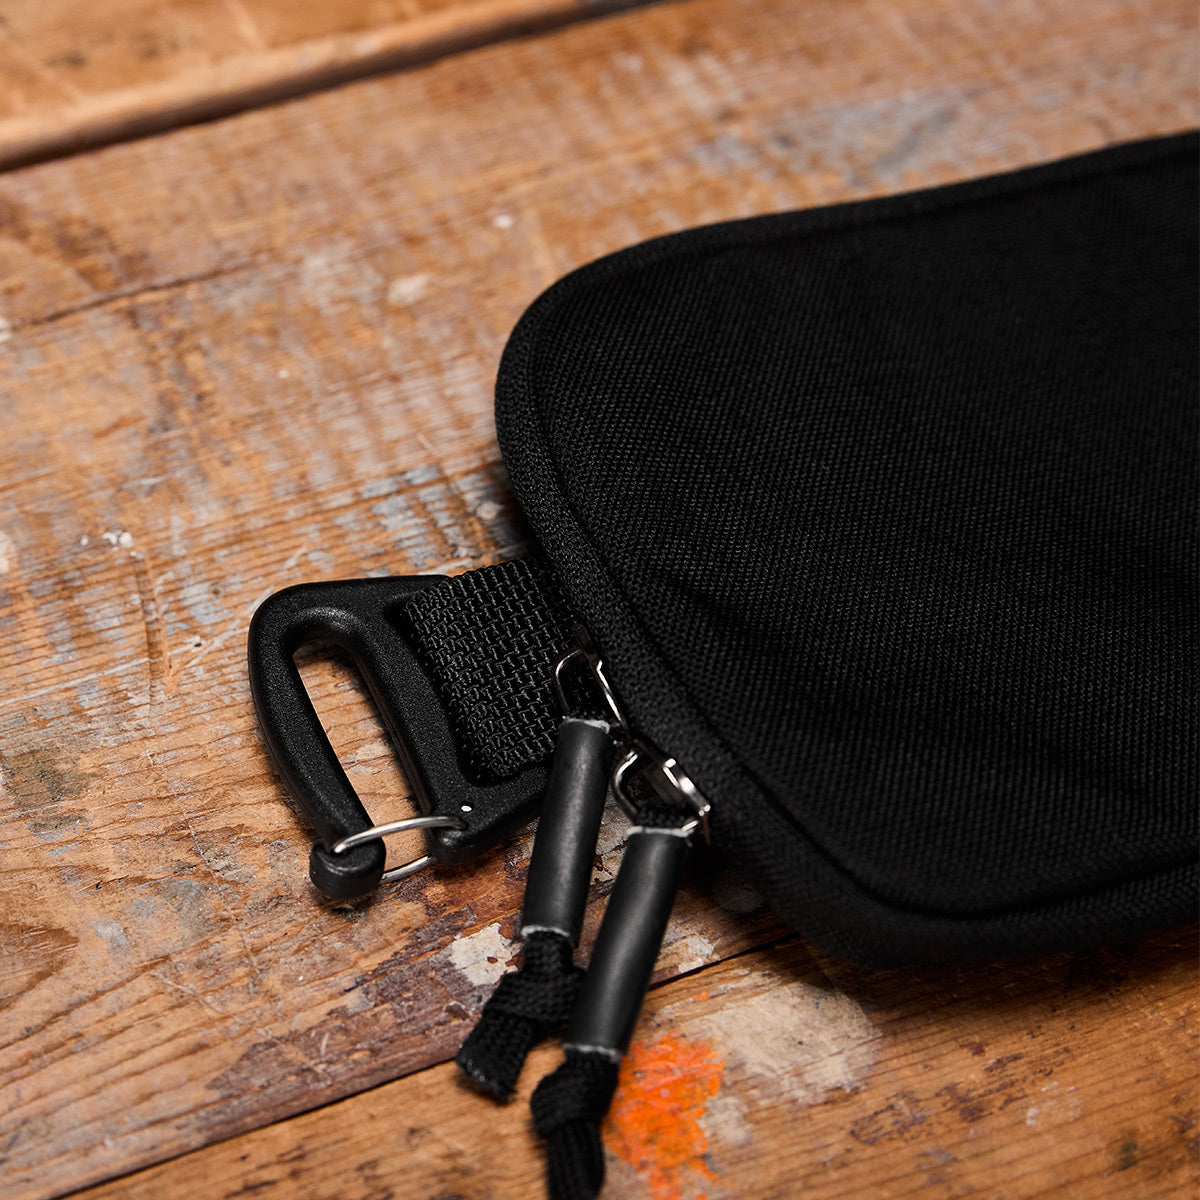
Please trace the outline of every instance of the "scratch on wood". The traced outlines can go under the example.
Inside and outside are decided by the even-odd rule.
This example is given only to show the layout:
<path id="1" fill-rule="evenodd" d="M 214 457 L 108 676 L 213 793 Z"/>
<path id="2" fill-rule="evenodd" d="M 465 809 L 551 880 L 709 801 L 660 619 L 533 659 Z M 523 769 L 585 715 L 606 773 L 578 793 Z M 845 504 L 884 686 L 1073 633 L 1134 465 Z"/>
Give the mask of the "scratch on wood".
<path id="1" fill-rule="evenodd" d="M 10 336 L 21 331 L 36 329 L 90 310 L 113 307 L 124 308 L 163 297 L 193 285 L 216 280 L 253 270 L 258 264 L 252 260 L 168 279 L 113 288 L 78 303 L 67 305 L 27 318 L 6 322 Z"/>
<path id="2" fill-rule="evenodd" d="M 177 675 L 172 680 L 168 690 L 172 690 L 179 679 L 199 663 L 214 650 L 223 644 L 232 636 L 244 633 L 253 614 L 280 585 L 271 584 L 256 595 L 244 608 L 239 616 L 232 621 L 217 635 L 205 643 L 202 649 L 179 668 Z M 284 561 L 280 568 L 280 573 L 285 574 L 294 568 L 309 550 L 308 546 L 303 545 Z"/>
<path id="3" fill-rule="evenodd" d="M 170 691 L 172 682 L 170 651 L 163 631 L 157 594 L 143 554 L 132 550 L 129 556 L 137 583 L 137 594 L 145 635 L 147 651 L 149 704 L 151 714 Z"/>
<path id="4" fill-rule="evenodd" d="M 66 99 L 77 105 L 85 102 L 87 98 L 83 92 L 65 79 L 59 71 L 50 69 L 34 55 L 24 50 L 19 39 L 9 35 L 4 38 L 7 53 L 31 74 L 61 92 Z"/>
<path id="5" fill-rule="evenodd" d="M 225 912 L 227 926 L 232 928 L 241 947 L 243 955 L 250 968 L 251 978 L 249 985 L 251 992 L 261 992 L 260 983 L 269 977 L 251 948 L 242 926 L 241 915 L 227 903 L 220 875 L 204 852 L 200 841 L 183 802 L 156 762 L 148 748 L 143 754 L 164 783 L 164 791 L 170 796 L 183 823 L 196 858 L 213 878 L 214 883 L 218 885 L 213 890 L 215 901 Z M 272 1005 L 276 1019 L 283 1021 L 283 1015 L 278 996 L 272 993 Z"/>
<path id="6" fill-rule="evenodd" d="M 191 986 L 177 982 L 168 978 L 159 971 L 149 971 L 150 976 L 171 989 L 181 992 L 219 1016 L 225 1015 L 221 1009 L 199 990 Z M 179 968 L 172 964 L 177 972 Z"/>
<path id="7" fill-rule="evenodd" d="M 257 50 L 266 49 L 268 45 L 253 17 L 240 0 L 222 0 L 224 5 L 238 31 L 249 46 Z"/>
<path id="8" fill-rule="evenodd" d="M 52 685 L 16 696 L 0 700 L 0 708 L 16 705 L 24 705 L 33 700 L 60 692 L 69 687 L 75 687 L 107 677 L 134 672 L 147 664 L 147 660 L 143 655 L 124 661 L 107 669 L 69 680 L 60 681 Z"/>

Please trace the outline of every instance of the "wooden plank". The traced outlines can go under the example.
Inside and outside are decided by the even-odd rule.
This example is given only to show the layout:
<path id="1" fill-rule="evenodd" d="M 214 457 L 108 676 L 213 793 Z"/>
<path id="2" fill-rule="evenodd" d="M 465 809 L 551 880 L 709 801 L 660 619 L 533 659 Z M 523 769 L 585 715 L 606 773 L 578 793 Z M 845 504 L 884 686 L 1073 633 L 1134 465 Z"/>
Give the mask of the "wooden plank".
<path id="1" fill-rule="evenodd" d="M 336 4 L 266 0 L 114 0 L 104 5 L 81 4 L 74 0 L 12 0 L 0 15 L 0 170 L 214 118 L 530 32 L 557 27 L 637 0 L 345 0 Z"/>
<path id="2" fill-rule="evenodd" d="M 358 909 L 322 906 L 303 878 L 309 833 L 281 801 L 249 709 L 242 645 L 249 613 L 267 591 L 307 578 L 469 568 L 511 554 L 522 543 L 492 441 L 489 389 L 503 341 L 522 308 L 557 275 L 599 253 L 689 224 L 951 180 L 1196 122 L 1194 11 L 1180 0 L 996 7 L 988 3 L 761 0 L 700 0 L 645 10 L 148 140 L 0 177 L 0 744 L 2 748 L 0 1145 L 7 1188 L 16 1196 L 52 1194 L 193 1149 L 448 1058 L 506 958 L 526 842 L 492 854 L 472 870 L 415 877 Z M 680 909 L 660 975 L 695 969 L 771 937 L 777 928 L 733 882 L 709 888 L 736 916 L 693 889 Z M 377 816 L 398 810 L 403 792 L 371 714 L 343 672 L 311 668 L 324 713 Z M 595 881 L 598 894 L 612 873 L 606 853 Z"/>
<path id="3" fill-rule="evenodd" d="M 681 1196 L 838 1199 L 850 1196 L 1190 1198 L 1196 1194 L 1197 1038 L 1200 1022 L 1196 937 L 1189 935 L 1148 938 L 1135 948 L 960 970 L 849 972 L 818 960 L 795 942 L 744 955 L 652 993 L 606 1126 L 608 1194 L 636 1200 L 680 1200 Z M 196 1180 L 211 1181 L 204 1195 L 250 1194 L 264 1200 L 335 1195 L 344 1200 L 390 1195 L 451 1195 L 472 1199 L 540 1195 L 541 1154 L 526 1105 L 534 1083 L 560 1059 L 548 1045 L 531 1056 L 515 1101 L 500 1107 L 460 1086 L 449 1064 L 84 1193 L 80 1200 L 165 1200 L 194 1194 Z"/>

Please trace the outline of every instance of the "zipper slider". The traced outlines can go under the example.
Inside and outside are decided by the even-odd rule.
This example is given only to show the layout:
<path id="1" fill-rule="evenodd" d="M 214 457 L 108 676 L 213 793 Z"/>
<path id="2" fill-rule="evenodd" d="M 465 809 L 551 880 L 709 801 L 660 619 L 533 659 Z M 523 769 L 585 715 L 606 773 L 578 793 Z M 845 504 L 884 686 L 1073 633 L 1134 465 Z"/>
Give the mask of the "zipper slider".
<path id="1" fill-rule="evenodd" d="M 578 647 L 559 660 L 554 672 L 554 690 L 564 711 L 568 711 L 569 706 L 561 676 L 564 666 L 576 656 L 585 662 L 602 697 L 620 746 L 611 781 L 612 792 L 628 816 L 635 820 L 638 805 L 630 796 L 629 783 L 640 773 L 665 804 L 672 807 L 681 806 L 694 812 L 698 829 L 706 844 L 711 844 L 709 821 L 712 806 L 696 786 L 677 759 L 662 752 L 646 739 L 637 736 L 626 719 L 606 674 L 603 660 L 586 629 L 577 624 L 574 629 Z"/>
<path id="2" fill-rule="evenodd" d="M 647 780 L 657 795 L 670 806 L 689 808 L 694 815 L 693 821 L 687 826 L 689 835 L 698 830 L 706 844 L 711 844 L 709 820 L 711 805 L 674 757 L 664 755 L 652 745 L 644 741 L 635 741 L 626 746 L 613 767 L 611 785 L 614 795 L 628 815 L 636 817 L 637 808 L 629 793 L 629 781 L 638 773 Z"/>
<path id="3" fill-rule="evenodd" d="M 629 740 L 629 727 L 613 688 L 607 678 L 603 660 L 590 634 L 584 626 L 576 622 L 573 627 L 576 644 L 555 663 L 552 679 L 553 690 L 562 711 L 568 714 L 581 705 L 598 715 L 603 714 L 616 732 L 614 736 L 621 740 Z M 572 682 L 569 672 L 576 668 L 576 677 Z M 586 675 L 577 668 L 586 668 Z"/>

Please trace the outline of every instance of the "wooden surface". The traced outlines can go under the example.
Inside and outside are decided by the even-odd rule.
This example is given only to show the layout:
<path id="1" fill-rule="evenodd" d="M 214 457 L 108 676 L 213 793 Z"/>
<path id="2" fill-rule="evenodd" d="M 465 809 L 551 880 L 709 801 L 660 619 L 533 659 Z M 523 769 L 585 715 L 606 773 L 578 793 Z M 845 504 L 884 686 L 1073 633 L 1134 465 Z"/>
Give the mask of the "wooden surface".
<path id="1" fill-rule="evenodd" d="M 516 35 L 561 25 L 637 0 L 337 0 L 336 4 L 307 0 L 181 0 L 111 0 L 99 5 L 73 0 L 8 0 L 0 11 L 0 169 L 217 117 Z"/>
<path id="2" fill-rule="evenodd" d="M 1139 947 L 993 967 L 884 973 L 847 972 L 791 941 L 743 955 L 656 990 L 646 1008 L 606 1128 L 610 1194 L 668 1200 L 681 1196 L 838 1199 L 862 1196 L 1002 1196 L 1184 1198 L 1195 1196 L 1195 1057 L 1172 1051 L 1196 1041 L 1195 937 L 1149 938 Z M 539 1196 L 542 1159 L 526 1107 L 533 1084 L 560 1061 L 557 1048 L 547 1046 L 530 1057 L 518 1097 L 495 1107 L 460 1084 L 452 1065 L 436 1067 L 311 1114 L 261 1130 L 86 1193 L 86 1200 L 151 1200 L 176 1193 L 183 1180 L 218 1180 L 265 1200 L 305 1196 Z"/>
<path id="3" fill-rule="evenodd" d="M 866 0 L 695 0 L 641 9 L 233 117 L 0 175 L 0 1007 L 0 1191 L 42 1198 L 198 1151 L 106 1193 L 227 1195 L 269 1180 L 282 1195 L 536 1194 L 534 1153 L 519 1105 L 500 1112 L 454 1083 L 447 1061 L 507 961 L 528 837 L 468 868 L 418 875 L 351 909 L 322 904 L 304 878 L 310 833 L 282 800 L 250 711 L 243 652 L 248 615 L 269 591 L 302 580 L 380 572 L 455 571 L 511 556 L 523 543 L 491 434 L 491 385 L 503 340 L 526 303 L 566 269 L 641 238 L 706 221 L 959 179 L 1197 123 L 1197 48 L 1192 4 Z M 736 876 L 699 873 L 683 893 L 656 976 L 666 982 L 643 1025 L 643 1083 L 628 1088 L 610 1147 L 614 1195 L 789 1195 L 797 1178 L 817 1194 L 1053 1195 L 1188 1194 L 1196 1113 L 1195 938 L 1165 937 L 1105 954 L 958 971 L 856 975 L 779 939 L 783 931 Z M 342 664 L 308 661 L 305 675 L 374 817 L 404 812 L 403 785 L 357 683 Z M 687 1058 L 700 1091 L 679 1099 L 695 1120 L 654 1139 L 653 1079 Z M 756 1070 L 747 1030 L 793 1027 L 805 1042 L 773 1044 L 772 1071 Z M 486 1146 L 500 1183 L 469 1174 L 467 1134 Z M 607 827 L 594 890 L 611 881 L 620 821 Z M 352 1145 L 345 1159 L 296 1147 Z"/>

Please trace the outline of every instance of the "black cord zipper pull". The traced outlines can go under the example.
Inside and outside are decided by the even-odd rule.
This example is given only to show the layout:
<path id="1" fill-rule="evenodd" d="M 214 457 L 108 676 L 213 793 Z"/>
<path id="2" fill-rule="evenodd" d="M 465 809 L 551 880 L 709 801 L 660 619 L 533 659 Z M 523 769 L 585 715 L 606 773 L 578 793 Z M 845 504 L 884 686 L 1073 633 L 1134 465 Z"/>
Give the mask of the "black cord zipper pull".
<path id="1" fill-rule="evenodd" d="M 456 1058 L 461 1070 L 501 1100 L 509 1098 L 532 1043 L 570 1017 L 564 1041 L 565 1062 L 539 1084 L 531 1101 L 535 1126 L 548 1143 L 548 1179 L 552 1200 L 588 1200 L 598 1194 L 604 1178 L 604 1157 L 599 1128 L 614 1095 L 621 1060 L 629 1044 L 667 926 L 693 833 L 700 831 L 707 841 L 709 805 L 678 762 L 632 734 L 586 632 L 576 629 L 579 647 L 559 660 L 554 673 L 554 689 L 564 712 L 532 856 L 519 935 L 526 943 L 521 970 L 503 977 Z M 634 821 L 586 975 L 572 963 L 572 950 L 581 932 L 593 855 L 608 785 Z M 570 680 L 567 664 L 587 666 L 587 672 Z M 618 740 L 624 750 L 608 777 Z"/>
<path id="2" fill-rule="evenodd" d="M 560 724 L 545 799 L 533 847 L 518 937 L 525 942 L 521 970 L 502 977 L 455 1060 L 462 1071 L 500 1100 L 510 1097 L 526 1057 L 535 1042 L 568 1020 L 584 973 L 573 965 L 572 953 L 581 933 L 594 852 L 606 797 L 615 745 L 609 722 L 596 717 L 567 715 Z M 580 652 L 573 651 L 557 664 L 554 687 L 567 714 L 576 706 L 566 697 L 562 668 Z"/>
<path id="3" fill-rule="evenodd" d="M 615 1091 L 620 1062 L 630 1042 L 670 916 L 692 836 L 700 821 L 697 815 L 655 805 L 638 809 L 587 972 L 564 1037 L 565 1062 L 538 1085 L 531 1102 L 535 1128 L 548 1141 L 547 1179 L 552 1200 L 588 1200 L 597 1195 L 604 1181 L 604 1156 L 599 1129 Z"/>

